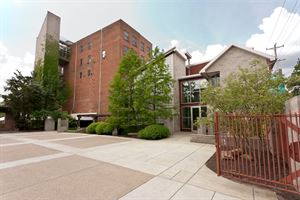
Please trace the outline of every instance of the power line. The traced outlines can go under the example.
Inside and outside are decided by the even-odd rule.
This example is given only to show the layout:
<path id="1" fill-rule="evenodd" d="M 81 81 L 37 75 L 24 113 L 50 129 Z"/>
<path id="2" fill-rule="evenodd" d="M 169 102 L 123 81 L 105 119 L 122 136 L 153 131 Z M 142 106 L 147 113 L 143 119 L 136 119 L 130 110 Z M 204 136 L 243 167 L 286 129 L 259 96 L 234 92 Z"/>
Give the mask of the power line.
<path id="1" fill-rule="evenodd" d="M 268 46 L 271 39 L 273 35 L 275 30 L 280 17 L 283 9 L 286 2 L 286 0 L 284 0 L 283 5 L 282 4 L 281 9 L 276 21 L 272 31 L 269 39 L 267 43 L 267 47 Z"/>
<path id="2" fill-rule="evenodd" d="M 297 0 L 294 5 L 291 12 L 290 12 L 287 20 L 280 33 L 279 36 L 278 36 L 276 41 L 279 42 L 280 36 L 281 38 L 282 33 L 286 31 L 286 29 L 285 29 L 287 25 L 288 25 L 290 21 L 289 20 L 292 15 L 291 22 L 294 16 L 293 14 L 296 7 L 299 1 L 300 0 Z"/>

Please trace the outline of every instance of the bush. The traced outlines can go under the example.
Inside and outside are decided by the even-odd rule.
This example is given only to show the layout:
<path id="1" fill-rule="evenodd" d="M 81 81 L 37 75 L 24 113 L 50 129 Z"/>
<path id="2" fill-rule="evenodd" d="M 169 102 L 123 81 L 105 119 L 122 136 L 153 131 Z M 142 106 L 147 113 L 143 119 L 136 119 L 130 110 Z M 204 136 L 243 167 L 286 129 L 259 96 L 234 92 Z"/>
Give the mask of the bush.
<path id="1" fill-rule="evenodd" d="M 99 122 L 96 128 L 96 133 L 98 134 L 102 134 L 111 135 L 112 133 L 114 128 L 113 125 L 110 124 L 106 122 Z"/>
<path id="2" fill-rule="evenodd" d="M 98 122 L 94 122 L 92 123 L 86 128 L 86 132 L 90 134 L 95 134 L 96 132 L 96 128 L 99 123 Z"/>
<path id="3" fill-rule="evenodd" d="M 144 129 L 138 132 L 138 137 L 143 139 L 147 139 L 154 140 L 160 139 L 168 137 L 170 132 L 168 128 L 162 125 L 151 125 L 149 126 L 148 126 Z"/>
<path id="4" fill-rule="evenodd" d="M 73 118 L 69 118 L 69 130 L 76 130 L 77 128 L 77 120 Z"/>

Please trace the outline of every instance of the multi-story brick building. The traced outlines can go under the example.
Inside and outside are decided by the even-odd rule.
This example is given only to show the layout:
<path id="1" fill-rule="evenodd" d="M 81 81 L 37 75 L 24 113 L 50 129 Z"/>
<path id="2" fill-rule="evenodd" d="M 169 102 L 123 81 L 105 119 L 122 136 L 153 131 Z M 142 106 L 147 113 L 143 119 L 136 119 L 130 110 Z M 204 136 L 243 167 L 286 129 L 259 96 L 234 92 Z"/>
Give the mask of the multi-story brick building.
<path id="1" fill-rule="evenodd" d="M 108 108 L 109 104 L 109 86 L 118 69 L 119 64 L 123 56 L 129 49 L 134 49 L 141 57 L 146 57 L 152 48 L 152 44 L 135 30 L 123 21 L 119 20 L 81 39 L 76 42 L 64 41 L 59 40 L 60 18 L 49 12 L 48 13 L 37 39 L 37 46 L 36 59 L 43 61 L 45 51 L 44 47 L 47 36 L 56 39 L 60 46 L 60 55 L 59 64 L 64 78 L 70 87 L 71 95 L 63 109 L 66 110 L 74 116 L 81 117 L 79 116 L 92 117 L 105 116 L 109 114 Z M 172 78 L 176 81 L 172 92 L 172 106 L 177 108 L 172 119 L 164 121 L 165 125 L 173 132 L 184 131 L 198 131 L 195 122 L 198 117 L 206 117 L 208 112 L 207 105 L 201 103 L 201 93 L 205 88 L 208 81 L 212 82 L 212 84 L 223 86 L 225 78 L 233 72 L 237 72 L 239 68 L 247 68 L 255 60 L 272 68 L 276 60 L 271 56 L 257 51 L 236 45 L 230 45 L 213 60 L 197 64 L 190 65 L 186 65 L 186 61 L 192 59 L 188 53 L 183 54 L 174 47 L 165 52 L 165 61 L 169 68 Z"/>
<path id="2" fill-rule="evenodd" d="M 126 52 L 130 49 L 134 50 L 139 55 L 146 58 L 153 45 L 149 41 L 133 28 L 121 19 L 83 38 L 75 42 L 65 41 L 58 40 L 57 33 L 59 36 L 60 24 L 60 18 L 52 13 L 48 12 L 40 33 L 37 39 L 36 58 L 42 60 L 43 54 L 41 44 L 45 44 L 45 38 L 50 35 L 57 39 L 60 47 L 60 57 L 59 64 L 64 78 L 71 90 L 71 95 L 64 107 L 65 110 L 74 115 L 100 116 L 109 114 L 108 107 L 109 86 L 118 69 L 119 63 Z"/>

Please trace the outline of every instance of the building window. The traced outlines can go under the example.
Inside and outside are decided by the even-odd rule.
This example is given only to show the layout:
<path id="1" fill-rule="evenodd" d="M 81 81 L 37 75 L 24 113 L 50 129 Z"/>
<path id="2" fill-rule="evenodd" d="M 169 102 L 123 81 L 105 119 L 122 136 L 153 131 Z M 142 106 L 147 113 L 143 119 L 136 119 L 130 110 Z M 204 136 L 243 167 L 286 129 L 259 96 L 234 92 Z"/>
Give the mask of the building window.
<path id="1" fill-rule="evenodd" d="M 80 62 L 80 66 L 84 65 L 83 64 L 83 59 L 81 57 Z"/>
<path id="2" fill-rule="evenodd" d="M 140 50 L 144 52 L 144 43 L 142 41 L 140 44 Z"/>
<path id="3" fill-rule="evenodd" d="M 88 59 L 87 64 L 93 63 L 92 62 L 92 56 L 90 55 L 88 55 Z"/>
<path id="4" fill-rule="evenodd" d="M 82 72 L 79 73 L 80 79 L 82 78 Z"/>
<path id="5" fill-rule="evenodd" d="M 132 45 L 136 47 L 137 47 L 137 39 L 134 35 L 132 38 Z"/>
<path id="6" fill-rule="evenodd" d="M 196 80 L 191 80 L 182 82 L 181 87 L 181 95 L 182 103 L 199 103 L 201 102 L 200 95 L 201 95 L 200 92 L 204 90 L 206 88 L 207 84 L 207 83 L 206 79 L 200 79 Z"/>
<path id="7" fill-rule="evenodd" d="M 130 49 L 126 46 L 124 46 L 123 49 L 123 54 L 125 55 L 129 50 Z"/>
<path id="8" fill-rule="evenodd" d="M 123 32 L 123 37 L 125 41 L 129 41 L 129 33 L 126 31 Z"/>
<path id="9" fill-rule="evenodd" d="M 80 52 L 83 52 L 83 45 L 80 45 Z"/>
<path id="10" fill-rule="evenodd" d="M 215 75 L 210 78 L 210 82 L 212 85 L 213 86 L 220 86 L 220 75 L 218 74 L 216 75 Z"/>
<path id="11" fill-rule="evenodd" d="M 88 49 L 91 49 L 92 47 L 92 42 L 88 42 Z"/>
<path id="12" fill-rule="evenodd" d="M 87 72 L 88 77 L 92 75 L 91 72 L 91 70 L 89 68 Z"/>
<path id="13" fill-rule="evenodd" d="M 151 50 L 151 48 L 149 47 L 147 47 L 147 52 L 148 54 Z"/>

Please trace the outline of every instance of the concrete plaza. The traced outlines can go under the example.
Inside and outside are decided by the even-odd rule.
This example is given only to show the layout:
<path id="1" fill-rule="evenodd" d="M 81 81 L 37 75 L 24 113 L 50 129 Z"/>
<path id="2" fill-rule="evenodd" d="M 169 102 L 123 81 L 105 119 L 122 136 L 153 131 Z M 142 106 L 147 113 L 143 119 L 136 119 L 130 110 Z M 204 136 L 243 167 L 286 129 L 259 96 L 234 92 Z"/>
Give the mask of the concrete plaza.
<path id="1" fill-rule="evenodd" d="M 30 133 L 0 134 L 0 200 L 32 200 L 36 199 L 51 200 L 55 199 L 66 200 L 108 200 L 112 199 L 131 200 L 200 200 L 235 200 L 239 199 L 246 200 L 273 200 L 277 199 L 274 192 L 251 185 L 238 183 L 218 176 L 205 166 L 205 162 L 213 155 L 215 149 L 213 145 L 189 143 L 189 135 L 180 134 L 158 141 L 150 141 L 109 136 L 105 136 L 69 133 L 43 132 L 34 132 Z"/>

